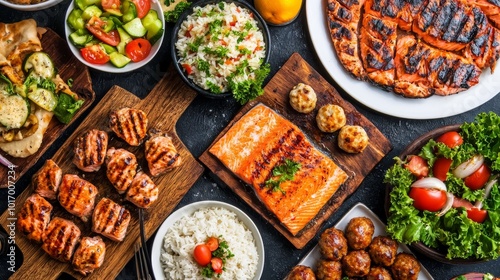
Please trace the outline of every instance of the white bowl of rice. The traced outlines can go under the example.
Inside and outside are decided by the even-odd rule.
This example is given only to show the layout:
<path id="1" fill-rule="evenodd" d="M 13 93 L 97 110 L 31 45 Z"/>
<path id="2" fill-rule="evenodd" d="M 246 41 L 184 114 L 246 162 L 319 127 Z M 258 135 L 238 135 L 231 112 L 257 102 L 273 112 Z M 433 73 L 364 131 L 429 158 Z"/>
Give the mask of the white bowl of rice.
<path id="1" fill-rule="evenodd" d="M 244 2 L 227 0 L 203 0 L 192 4 L 192 7 L 183 13 L 174 27 L 171 46 L 171 52 L 176 68 L 185 82 L 202 95 L 213 98 L 224 98 L 232 95 L 230 84 L 240 84 L 258 79 L 259 75 L 259 69 L 268 62 L 270 50 L 270 36 L 268 28 L 264 20 L 252 6 Z"/>
<path id="2" fill-rule="evenodd" d="M 151 254 L 153 273 L 156 279 L 208 279 L 201 276 L 202 267 L 197 264 L 193 256 L 193 251 L 196 245 L 203 243 L 210 237 L 220 237 L 227 242 L 228 248 L 235 255 L 227 259 L 224 265 L 225 269 L 219 276 L 214 276 L 215 279 L 259 280 L 262 274 L 264 266 L 264 249 L 263 242 L 257 227 L 253 222 L 244 212 L 232 205 L 218 201 L 201 201 L 184 206 L 173 213 L 165 220 L 156 233 Z"/>

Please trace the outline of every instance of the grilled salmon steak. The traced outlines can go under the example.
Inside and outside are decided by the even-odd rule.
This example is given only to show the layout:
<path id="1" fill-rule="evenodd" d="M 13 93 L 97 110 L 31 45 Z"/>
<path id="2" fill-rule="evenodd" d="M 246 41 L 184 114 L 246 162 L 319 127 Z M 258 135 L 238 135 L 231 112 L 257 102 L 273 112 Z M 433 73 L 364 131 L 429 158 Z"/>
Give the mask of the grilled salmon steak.
<path id="1" fill-rule="evenodd" d="M 96 206 L 92 218 L 92 231 L 101 234 L 106 237 L 114 241 L 122 241 L 126 234 L 127 230 L 131 217 L 130 213 L 127 209 L 111 200 L 108 198 L 102 198 Z"/>
<path id="2" fill-rule="evenodd" d="M 132 146 L 137 146 L 141 144 L 146 135 L 147 131 L 148 121 L 146 113 L 141 110 L 137 109 L 129 108 L 124 108 L 111 112 L 109 122 L 109 126 L 116 134 L 119 137 Z"/>
<path id="3" fill-rule="evenodd" d="M 17 228 L 30 239 L 38 242 L 42 242 L 43 234 L 48 225 L 50 221 L 50 217 L 53 206 L 46 200 L 41 196 L 36 193 L 27 198 L 17 217 Z"/>
<path id="4" fill-rule="evenodd" d="M 62 171 L 60 167 L 52 160 L 48 159 L 37 173 L 33 175 L 32 182 L 36 193 L 37 193 L 43 197 L 52 200 L 56 199 L 57 192 L 62 179 Z"/>
<path id="5" fill-rule="evenodd" d="M 60 205 L 70 213 L 80 218 L 86 222 L 94 207 L 95 198 L 98 193 L 98 189 L 91 183 L 75 175 L 69 174 L 64 174 L 60 188 L 58 198 Z"/>
<path id="6" fill-rule="evenodd" d="M 84 237 L 80 240 L 80 244 L 74 254 L 73 258 L 72 263 L 74 270 L 79 272 L 83 275 L 86 276 L 93 272 L 97 268 L 101 267 L 105 257 L 106 248 L 102 238 L 98 236 L 92 237 Z"/>
<path id="7" fill-rule="evenodd" d="M 295 125 L 264 105 L 260 104 L 249 111 L 228 130 L 208 151 L 215 156 L 230 170 L 239 178 L 253 187 L 257 196 L 263 203 L 293 235 L 297 235 L 318 213 L 347 178 L 347 174 L 328 157 L 315 148 L 306 138 L 305 134 Z M 287 163 L 292 162 L 300 166 L 292 178 L 288 180 L 279 181 L 273 173 L 274 169 Z"/>
<path id="8" fill-rule="evenodd" d="M 134 154 L 124 149 L 116 149 L 112 147 L 108 150 L 106 158 L 107 168 L 106 173 L 107 177 L 120 194 L 125 193 L 128 188 L 132 182 L 133 179 L 136 174 L 138 165 L 137 160 Z"/>
<path id="9" fill-rule="evenodd" d="M 47 228 L 44 233 L 43 238 L 43 242 L 42 249 L 52 257 L 63 262 L 68 262 L 70 261 L 76 246 L 81 236 L 81 232 L 79 228 L 72 222 L 68 220 L 58 217 L 54 217 L 50 222 Z"/>
<path id="10" fill-rule="evenodd" d="M 128 190 L 126 195 L 126 199 L 134 204 L 138 207 L 144 208 L 148 208 L 157 200 L 159 191 L 157 186 L 147 174 L 141 171 L 139 171 L 134 178 L 129 189 Z"/>
<path id="11" fill-rule="evenodd" d="M 150 138 L 146 141 L 145 146 L 145 156 L 148 163 L 149 170 L 152 176 L 157 176 L 173 169 L 178 166 L 182 163 L 182 159 L 180 155 L 174 145 L 171 138 L 167 134 L 163 134 L 160 132 L 153 130 L 150 133 Z"/>
<path id="12" fill-rule="evenodd" d="M 74 155 L 73 162 L 80 170 L 87 172 L 94 172 L 99 170 L 101 166 L 104 162 L 107 150 L 108 142 L 108 134 L 104 131 L 99 130 L 95 129 L 91 129 L 79 137 L 75 139 L 73 146 Z"/>

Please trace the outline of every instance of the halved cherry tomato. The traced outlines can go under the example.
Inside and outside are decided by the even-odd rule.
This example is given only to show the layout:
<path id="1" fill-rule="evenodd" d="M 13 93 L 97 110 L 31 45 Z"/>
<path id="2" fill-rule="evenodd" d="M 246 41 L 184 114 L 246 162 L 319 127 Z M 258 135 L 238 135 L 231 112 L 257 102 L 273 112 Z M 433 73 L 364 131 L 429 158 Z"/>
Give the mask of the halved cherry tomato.
<path id="1" fill-rule="evenodd" d="M 459 133 L 455 131 L 450 131 L 443 134 L 436 139 L 437 142 L 439 142 L 443 143 L 449 147 L 452 148 L 459 146 L 463 143 L 463 139 Z"/>
<path id="2" fill-rule="evenodd" d="M 483 223 L 485 220 L 487 216 L 487 210 L 479 209 L 474 207 L 472 208 L 467 210 L 467 217 L 472 220 L 478 223 Z"/>
<path id="3" fill-rule="evenodd" d="M 142 18 L 148 13 L 151 8 L 151 4 L 150 0 L 133 0 L 131 1 L 135 4 L 137 12 L 137 17 Z"/>
<path id="4" fill-rule="evenodd" d="M 111 13 L 115 15 L 121 15 L 120 4 L 121 6 L 120 0 L 102 0 L 101 2 L 102 8 L 106 11 Z"/>
<path id="5" fill-rule="evenodd" d="M 215 237 L 209 237 L 205 243 L 209 248 L 212 252 L 218 249 L 219 245 L 219 240 Z"/>
<path id="6" fill-rule="evenodd" d="M 437 178 L 442 181 L 445 181 L 449 170 L 452 163 L 452 159 L 443 158 L 439 158 L 434 162 L 433 169 L 433 176 Z"/>
<path id="7" fill-rule="evenodd" d="M 109 55 L 105 52 L 104 48 L 102 47 L 98 44 L 94 45 L 88 46 L 87 47 L 80 49 L 82 56 L 85 60 L 86 61 L 93 64 L 103 64 L 107 63 L 110 59 Z"/>
<path id="8" fill-rule="evenodd" d="M 482 188 L 487 182 L 491 174 L 491 172 L 487 165 L 483 164 L 480 168 L 470 175 L 464 179 L 464 184 L 472 190 L 476 190 Z"/>
<path id="9" fill-rule="evenodd" d="M 405 164 L 405 168 L 411 172 L 415 177 L 420 178 L 428 176 L 429 168 L 427 162 L 421 157 L 417 155 L 411 155 L 407 157 L 407 163 Z"/>
<path id="10" fill-rule="evenodd" d="M 146 58 L 149 54 L 151 50 L 151 44 L 148 40 L 141 38 L 137 38 L 128 43 L 125 48 L 125 52 L 127 56 L 128 57 L 134 62 L 138 62 Z"/>
<path id="11" fill-rule="evenodd" d="M 413 204 L 415 208 L 422 211 L 427 210 L 427 211 L 436 212 L 442 209 L 446 202 L 447 198 L 445 192 L 440 190 L 434 189 L 429 189 L 414 187 L 412 187 L 408 195 L 414 200 Z"/>
<path id="12" fill-rule="evenodd" d="M 185 70 L 188 75 L 190 75 L 193 71 L 191 65 L 187 64 L 182 64 L 182 66 Z"/>
<path id="13" fill-rule="evenodd" d="M 88 22 L 85 26 L 87 30 L 93 34 L 96 37 L 103 42 L 112 46 L 116 46 L 119 44 L 120 40 L 119 34 L 117 30 L 115 29 L 109 32 L 106 32 L 102 29 L 106 26 L 107 22 L 96 16 L 93 16 Z"/>
<path id="14" fill-rule="evenodd" d="M 195 247 L 195 248 L 193 252 L 193 256 L 195 260 L 199 265 L 204 266 L 208 265 L 210 262 L 212 258 L 212 256 L 211 252 L 209 248 L 206 244 L 200 244 Z"/>
<path id="15" fill-rule="evenodd" d="M 211 259 L 211 263 L 212 269 L 213 269 L 215 273 L 219 274 L 223 272 L 223 263 L 222 259 L 218 258 L 219 257 L 215 257 Z"/>

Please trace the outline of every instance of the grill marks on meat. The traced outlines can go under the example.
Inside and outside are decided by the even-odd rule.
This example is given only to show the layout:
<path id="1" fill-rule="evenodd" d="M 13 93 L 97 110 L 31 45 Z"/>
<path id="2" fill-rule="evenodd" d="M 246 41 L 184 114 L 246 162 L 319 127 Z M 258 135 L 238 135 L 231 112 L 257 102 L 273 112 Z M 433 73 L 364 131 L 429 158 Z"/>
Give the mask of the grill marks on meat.
<path id="1" fill-rule="evenodd" d="M 63 262 L 67 262 L 71 260 L 75 247 L 80 238 L 81 232 L 79 228 L 72 222 L 68 220 L 58 217 L 54 217 L 50 222 L 48 226 L 43 235 L 43 242 L 42 249 L 52 257 Z"/>
<path id="2" fill-rule="evenodd" d="M 97 205 L 93 213 L 92 220 L 92 231 L 101 234 L 106 237 L 114 241 L 122 241 L 126 234 L 127 230 L 131 217 L 130 212 L 122 206 L 107 198 L 102 198 Z"/>
<path id="3" fill-rule="evenodd" d="M 28 197 L 23 206 L 18 214 L 17 221 L 17 225 L 18 229 L 30 239 L 36 242 L 42 242 L 43 235 L 46 228 L 49 223 L 50 219 L 51 212 L 53 208 L 51 204 L 41 196 L 38 194 L 34 194 Z"/>
<path id="4" fill-rule="evenodd" d="M 81 136 L 75 140 L 73 149 L 74 153 L 73 163 L 81 170 L 87 172 L 94 172 L 99 170 L 105 159 L 108 143 L 108 134 L 102 130 L 93 129 L 88 131 Z"/>
<path id="5" fill-rule="evenodd" d="M 475 6 L 480 8 L 488 18 L 494 27 L 499 28 L 500 28 L 500 1 L 496 0 L 472 0 L 471 3 Z"/>
<path id="6" fill-rule="evenodd" d="M 136 175 L 133 180 L 130 187 L 127 192 L 126 199 L 134 204 L 139 207 L 144 208 L 148 208 L 156 201 L 158 197 L 159 189 L 149 176 L 145 172 L 140 171 Z"/>
<path id="7" fill-rule="evenodd" d="M 157 176 L 166 172 L 170 171 L 182 163 L 182 159 L 180 155 L 174 145 L 171 138 L 166 134 L 165 134 L 154 130 L 150 132 L 150 138 L 146 141 L 145 146 L 145 157 L 147 161 L 150 172 L 152 176 Z"/>
<path id="8" fill-rule="evenodd" d="M 116 149 L 112 147 L 108 150 L 106 158 L 107 166 L 106 173 L 107 177 L 120 194 L 124 193 L 127 190 L 136 174 L 138 165 L 137 160 L 134 154 L 124 149 Z"/>
<path id="9" fill-rule="evenodd" d="M 484 68 L 489 67 L 492 73 L 495 69 L 496 62 L 500 55 L 500 31 L 493 27 L 489 27 L 486 32 L 476 37 L 473 42 L 466 47 L 464 51 L 464 55 L 469 58 L 473 60 L 479 68 Z"/>
<path id="10" fill-rule="evenodd" d="M 88 275 L 101 266 L 104 260 L 106 249 L 105 244 L 100 236 L 93 237 L 84 237 L 81 239 L 80 244 L 74 254 L 72 262 L 73 268 L 84 276 Z"/>
<path id="11" fill-rule="evenodd" d="M 37 193 L 43 197 L 52 200 L 56 199 L 56 195 L 62 179 L 62 171 L 60 167 L 52 160 L 48 159 L 37 173 L 33 176 L 32 181 L 36 193 Z"/>
<path id="12" fill-rule="evenodd" d="M 299 128 L 264 105 L 260 104 L 256 106 L 248 112 L 227 131 L 209 150 L 217 158 L 238 177 L 246 183 L 252 186 L 257 196 L 263 203 L 293 235 L 297 235 L 317 214 L 347 178 L 347 174 L 329 158 L 313 147 Z M 279 186 L 283 191 L 273 191 L 272 187 L 266 186 L 266 181 L 272 178 L 272 169 L 284 163 L 287 158 L 302 165 L 291 180 L 281 182 Z"/>
<path id="13" fill-rule="evenodd" d="M 58 198 L 60 205 L 70 213 L 81 218 L 85 222 L 86 222 L 94 207 L 95 198 L 98 193 L 98 189 L 94 185 L 87 181 L 78 177 L 77 175 L 65 174 L 60 187 Z"/>
<path id="14" fill-rule="evenodd" d="M 124 108 L 114 111 L 110 115 L 109 122 L 109 126 L 116 134 L 119 137 L 125 141 L 132 146 L 137 146 L 141 144 L 146 135 L 147 131 L 148 120 L 146 113 L 141 110 L 137 109 L 129 108 Z"/>

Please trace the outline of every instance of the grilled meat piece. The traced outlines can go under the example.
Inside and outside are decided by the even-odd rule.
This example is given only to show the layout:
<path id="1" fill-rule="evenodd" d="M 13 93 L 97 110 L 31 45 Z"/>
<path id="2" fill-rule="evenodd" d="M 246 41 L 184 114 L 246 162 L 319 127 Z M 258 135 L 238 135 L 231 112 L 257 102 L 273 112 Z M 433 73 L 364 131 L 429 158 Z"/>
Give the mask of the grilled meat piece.
<path id="1" fill-rule="evenodd" d="M 112 147 L 108 150 L 106 158 L 107 168 L 106 173 L 107 177 L 120 194 L 124 193 L 127 190 L 136 174 L 138 165 L 137 160 L 134 154 L 124 149 L 116 149 Z"/>
<path id="2" fill-rule="evenodd" d="M 302 265 L 297 265 L 295 266 L 294 266 L 286 277 L 285 280 L 316 280 L 316 278 L 314 272 L 310 267 Z"/>
<path id="3" fill-rule="evenodd" d="M 38 242 L 42 241 L 43 234 L 49 223 L 50 219 L 51 212 L 53 208 L 51 204 L 41 196 L 36 193 L 27 198 L 23 206 L 18 214 L 17 221 L 17 228 L 30 239 Z"/>
<path id="4" fill-rule="evenodd" d="M 157 200 L 159 191 L 157 186 L 147 174 L 141 171 L 136 174 L 133 180 L 131 185 L 126 194 L 126 199 L 128 200 L 137 206 L 143 208 L 148 208 Z"/>
<path id="5" fill-rule="evenodd" d="M 91 183 L 75 175 L 69 174 L 65 174 L 62 181 L 59 192 L 58 199 L 62 207 L 63 207 L 70 213 L 80 218 L 84 221 L 87 221 L 89 216 L 91 213 L 94 206 L 95 197 L 98 193 L 98 189 Z"/>
<path id="6" fill-rule="evenodd" d="M 474 0 L 469 2 L 471 3 L 471 4 L 478 7 L 483 11 L 490 21 L 495 28 L 500 28 L 500 3 L 499 1 L 489 0 Z"/>
<path id="7" fill-rule="evenodd" d="M 72 222 L 68 220 L 58 217 L 54 217 L 50 222 L 47 228 L 44 233 L 43 238 L 43 242 L 42 249 L 52 257 L 63 262 L 67 262 L 70 261 L 76 246 L 76 245 L 80 238 L 81 232 L 79 228 Z"/>
<path id="8" fill-rule="evenodd" d="M 150 172 L 152 176 L 157 176 L 164 173 L 169 171 L 178 166 L 182 163 L 182 159 L 180 155 L 174 145 L 171 138 L 166 134 L 163 135 L 161 132 L 156 131 L 152 131 L 150 134 L 150 138 L 146 141 L 145 146 L 145 157 L 147 161 Z"/>
<path id="9" fill-rule="evenodd" d="M 147 129 L 148 121 L 146 113 L 141 110 L 130 108 L 124 108 L 114 111 L 110 115 L 109 126 L 116 134 L 119 137 L 125 141 L 132 146 L 137 146 L 141 144 L 146 135 Z"/>
<path id="10" fill-rule="evenodd" d="M 104 131 L 99 130 L 95 129 L 91 129 L 79 137 L 75 139 L 74 146 L 73 145 L 74 154 L 73 163 L 81 170 L 87 172 L 94 172 L 99 170 L 105 159 L 108 143 L 108 134 Z"/>
<path id="11" fill-rule="evenodd" d="M 92 220 L 92 231 L 101 234 L 106 237 L 114 241 L 122 241 L 126 234 L 127 230 L 131 217 L 130 213 L 127 209 L 111 200 L 107 198 L 102 198 L 97 205 L 93 213 Z"/>
<path id="12" fill-rule="evenodd" d="M 93 272 L 97 268 L 101 267 L 105 257 L 105 253 L 106 249 L 105 244 L 100 236 L 93 237 L 83 237 L 80 242 L 79 246 L 75 252 L 73 257 L 72 264 L 74 269 L 83 275 L 86 276 Z"/>
<path id="13" fill-rule="evenodd" d="M 484 68 L 489 67 L 492 73 L 494 72 L 497 60 L 500 56 L 500 31 L 493 27 L 489 27 L 485 33 L 478 36 L 474 39 L 474 41 L 465 48 L 464 53 L 465 57 L 472 59 L 479 68 Z"/>
<path id="14" fill-rule="evenodd" d="M 60 167 L 52 160 L 48 159 L 38 172 L 33 176 L 32 180 L 35 191 L 37 193 L 43 197 L 52 200 L 56 199 L 57 192 L 62 179 L 62 171 Z"/>

